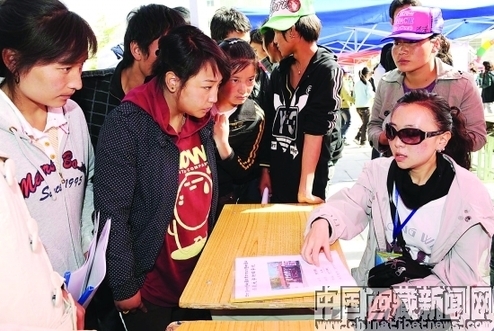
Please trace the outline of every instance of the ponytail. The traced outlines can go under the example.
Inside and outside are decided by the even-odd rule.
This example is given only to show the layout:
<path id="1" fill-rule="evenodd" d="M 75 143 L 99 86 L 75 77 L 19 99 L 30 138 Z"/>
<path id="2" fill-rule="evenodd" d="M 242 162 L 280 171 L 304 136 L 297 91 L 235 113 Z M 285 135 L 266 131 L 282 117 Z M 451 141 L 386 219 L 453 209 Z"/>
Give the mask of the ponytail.
<path id="1" fill-rule="evenodd" d="M 452 129 L 451 127 L 452 136 L 443 152 L 453 158 L 459 165 L 467 169 L 470 169 L 471 163 L 471 152 L 473 148 L 473 139 L 471 135 L 467 132 L 466 127 L 466 121 L 465 117 L 458 107 L 451 107 Z"/>
<path id="2" fill-rule="evenodd" d="M 439 50 L 436 56 L 437 57 L 443 62 L 451 66 L 453 66 L 453 60 L 452 55 L 450 52 L 450 48 L 451 44 L 445 36 L 441 34 L 440 34 L 436 36 L 439 40 L 440 41 L 440 45 Z"/>
<path id="3" fill-rule="evenodd" d="M 367 81 L 366 77 L 369 72 L 369 69 L 367 67 L 363 67 L 361 71 L 359 71 L 359 77 L 362 82 L 363 83 L 365 84 L 363 85 L 367 85 L 368 81 Z"/>

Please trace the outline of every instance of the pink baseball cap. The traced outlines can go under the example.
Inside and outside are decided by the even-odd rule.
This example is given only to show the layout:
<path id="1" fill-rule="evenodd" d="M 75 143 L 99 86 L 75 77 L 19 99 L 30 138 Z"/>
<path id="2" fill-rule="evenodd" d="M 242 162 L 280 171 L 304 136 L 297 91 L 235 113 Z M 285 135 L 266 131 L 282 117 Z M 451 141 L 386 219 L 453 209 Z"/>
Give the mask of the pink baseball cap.
<path id="1" fill-rule="evenodd" d="M 443 20 L 441 9 L 436 7 L 432 7 L 410 6 L 400 11 L 395 17 L 392 32 L 390 35 L 382 39 L 382 41 L 387 41 L 395 39 L 401 39 L 419 41 L 430 37 L 435 34 L 441 34 L 444 26 L 444 18 Z"/>

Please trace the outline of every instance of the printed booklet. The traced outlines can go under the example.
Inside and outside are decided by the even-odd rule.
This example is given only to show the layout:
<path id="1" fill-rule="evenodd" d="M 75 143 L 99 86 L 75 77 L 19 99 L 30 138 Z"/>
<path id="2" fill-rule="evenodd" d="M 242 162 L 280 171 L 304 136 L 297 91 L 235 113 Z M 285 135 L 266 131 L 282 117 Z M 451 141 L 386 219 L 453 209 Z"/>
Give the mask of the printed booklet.
<path id="1" fill-rule="evenodd" d="M 253 301 L 267 299 L 312 296 L 316 290 L 321 290 L 322 286 L 338 289 L 342 286 L 356 286 L 356 283 L 346 266 L 342 262 L 337 252 L 331 250 L 332 258 L 331 263 L 322 252 L 319 257 L 320 266 L 311 265 L 304 261 L 300 255 L 274 256 L 244 257 L 236 258 L 235 265 L 235 277 L 234 302 Z"/>

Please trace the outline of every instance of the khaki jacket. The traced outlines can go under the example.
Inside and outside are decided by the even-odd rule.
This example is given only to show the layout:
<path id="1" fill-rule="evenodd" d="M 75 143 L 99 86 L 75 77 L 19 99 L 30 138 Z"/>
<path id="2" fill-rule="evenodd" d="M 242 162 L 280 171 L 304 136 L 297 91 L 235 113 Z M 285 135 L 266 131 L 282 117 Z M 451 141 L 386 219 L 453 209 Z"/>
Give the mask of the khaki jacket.
<path id="1" fill-rule="evenodd" d="M 472 75 L 466 72 L 462 72 L 444 63 L 440 60 L 436 58 L 437 80 L 433 91 L 447 100 L 451 106 L 455 106 L 459 108 L 466 118 L 466 128 L 470 132 L 474 139 L 473 152 L 480 149 L 486 144 L 486 126 L 481 96 L 474 79 Z M 404 75 L 400 70 L 396 69 L 385 74 L 378 85 L 371 113 L 370 121 L 368 127 L 368 132 L 369 140 L 375 148 L 383 152 L 388 150 L 389 146 L 383 146 L 378 143 L 379 134 L 383 131 L 383 124 L 393 109 L 398 99 L 404 95 L 403 85 Z"/>

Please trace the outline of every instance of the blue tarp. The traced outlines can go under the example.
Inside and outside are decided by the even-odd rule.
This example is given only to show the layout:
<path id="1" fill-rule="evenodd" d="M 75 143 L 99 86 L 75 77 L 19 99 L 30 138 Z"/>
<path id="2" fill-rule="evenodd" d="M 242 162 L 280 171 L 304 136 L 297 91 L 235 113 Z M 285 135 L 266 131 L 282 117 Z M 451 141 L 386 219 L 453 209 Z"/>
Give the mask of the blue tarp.
<path id="1" fill-rule="evenodd" d="M 335 53 L 350 52 L 378 49 L 382 46 L 381 39 L 390 33 L 391 27 L 389 20 L 388 10 L 391 0 L 314 0 L 315 10 L 323 25 L 319 43 L 332 49 Z M 452 39 L 479 34 L 494 27 L 494 5 L 492 0 L 478 0 L 462 1 L 462 4 L 449 4 L 445 1 L 431 0 L 423 0 L 422 4 L 428 6 L 437 6 L 442 9 L 445 25 L 443 34 Z M 259 27 L 269 14 L 268 4 L 265 8 L 238 8 L 247 15 L 254 27 Z"/>

